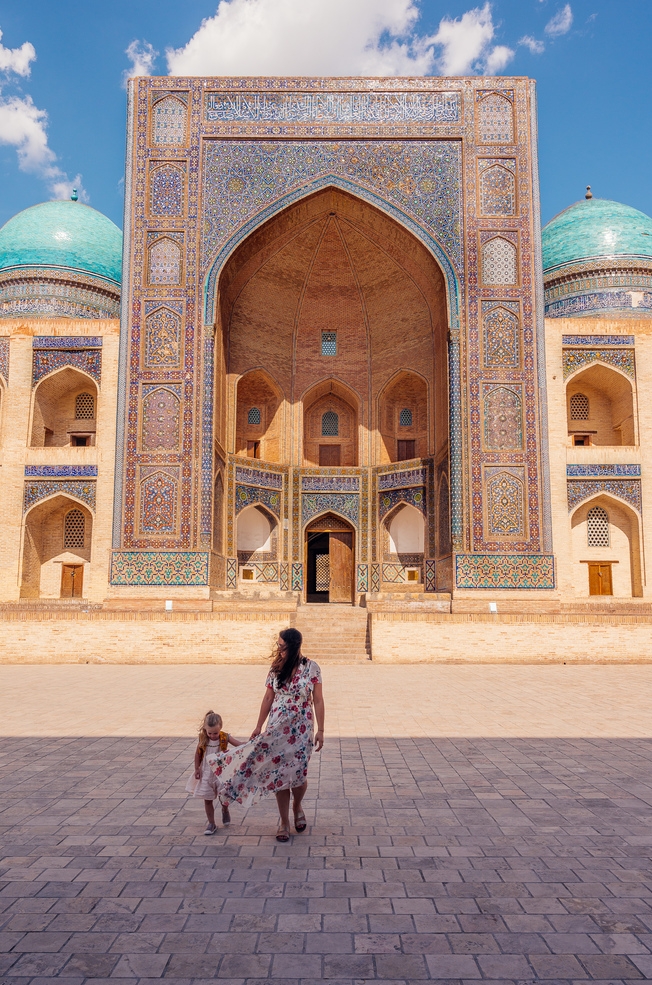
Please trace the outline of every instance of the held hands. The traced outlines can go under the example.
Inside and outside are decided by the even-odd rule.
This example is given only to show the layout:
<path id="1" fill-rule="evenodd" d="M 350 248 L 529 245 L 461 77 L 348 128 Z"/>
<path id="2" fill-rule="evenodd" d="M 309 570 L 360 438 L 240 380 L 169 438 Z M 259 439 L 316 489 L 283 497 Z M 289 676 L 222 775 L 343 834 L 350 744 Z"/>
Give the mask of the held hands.
<path id="1" fill-rule="evenodd" d="M 250 736 L 250 740 L 254 739 L 255 738 L 259 735 L 261 734 L 261 728 L 257 726 L 253 731 Z"/>
<path id="2" fill-rule="evenodd" d="M 323 748 L 324 742 L 324 735 L 323 730 L 319 729 L 315 734 L 314 741 L 314 748 L 317 753 Z"/>

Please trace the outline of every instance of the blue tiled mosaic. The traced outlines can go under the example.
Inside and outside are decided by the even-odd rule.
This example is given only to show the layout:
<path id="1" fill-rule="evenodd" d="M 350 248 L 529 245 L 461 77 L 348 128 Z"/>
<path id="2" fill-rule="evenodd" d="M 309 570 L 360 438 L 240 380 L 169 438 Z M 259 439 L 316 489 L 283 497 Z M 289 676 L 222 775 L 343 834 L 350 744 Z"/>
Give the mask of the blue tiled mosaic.
<path id="1" fill-rule="evenodd" d="M 567 495 L 569 512 L 584 501 L 602 492 L 610 494 L 623 500 L 641 513 L 641 480 L 633 478 L 609 479 L 610 478 L 594 479 L 568 479 L 567 484 Z"/>
<path id="2" fill-rule="evenodd" d="M 615 464 L 569 464 L 566 468 L 567 477 L 593 477 L 597 478 L 604 477 L 633 476 L 641 476 L 641 466 L 637 464 Z"/>
<path id="3" fill-rule="evenodd" d="M 202 586 L 208 584 L 209 554 L 200 552 L 162 551 L 124 552 L 115 551 L 112 556 L 111 569 L 111 584 L 116 585 L 147 586 Z"/>
<path id="4" fill-rule="evenodd" d="M 236 466 L 235 473 L 235 478 L 237 483 L 243 483 L 273 489 L 282 489 L 283 485 L 283 477 L 281 474 L 259 470 Z"/>
<path id="5" fill-rule="evenodd" d="M 32 346 L 34 350 L 82 350 L 98 348 L 102 348 L 103 342 L 102 337 L 83 336 L 65 337 L 56 336 L 38 337 L 33 338 Z"/>
<path id="6" fill-rule="evenodd" d="M 626 346 L 633 347 L 635 344 L 635 336 L 631 335 L 562 335 L 562 346 L 587 346 L 591 347 L 602 346 Z"/>
<path id="7" fill-rule="evenodd" d="M 310 494 L 302 496 L 302 521 L 304 525 L 315 516 L 329 511 L 333 511 L 348 520 L 357 527 L 359 516 L 359 496 L 355 494 L 337 493 L 330 494 Z"/>
<path id="8" fill-rule="evenodd" d="M 426 485 L 427 477 L 427 469 L 423 468 L 418 468 L 404 471 L 380 474 L 378 478 L 378 489 L 383 490 L 397 489 L 412 486 Z"/>
<path id="9" fill-rule="evenodd" d="M 352 491 L 359 491 L 360 485 L 360 480 L 358 476 L 348 476 L 325 475 L 321 476 L 303 476 L 301 482 L 301 487 L 304 492 L 320 492 L 339 491 L 343 492 Z"/>
<path id="10" fill-rule="evenodd" d="M 61 480 L 53 479 L 32 479 L 25 482 L 23 507 L 26 512 L 37 503 L 52 496 L 60 495 L 68 495 L 82 501 L 94 512 L 96 504 L 96 484 L 95 480 L 65 479 Z"/>
<path id="11" fill-rule="evenodd" d="M 257 92 L 218 91 L 207 93 L 205 99 L 205 118 L 207 122 L 272 123 L 346 124 L 351 123 L 367 124 L 410 123 L 441 123 L 458 122 L 460 115 L 460 93 L 456 92 L 280 92 Z"/>
<path id="12" fill-rule="evenodd" d="M 68 477 L 96 477 L 98 474 L 98 468 L 94 465 L 44 465 L 40 466 L 25 466 L 25 471 L 24 473 L 26 477 L 55 477 L 59 478 Z"/>

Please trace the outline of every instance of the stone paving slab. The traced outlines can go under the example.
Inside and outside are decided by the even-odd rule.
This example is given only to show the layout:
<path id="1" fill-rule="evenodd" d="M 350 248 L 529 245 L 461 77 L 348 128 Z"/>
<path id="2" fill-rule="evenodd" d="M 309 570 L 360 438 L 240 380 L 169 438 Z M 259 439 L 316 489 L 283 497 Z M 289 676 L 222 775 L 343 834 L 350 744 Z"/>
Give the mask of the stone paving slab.
<path id="1" fill-rule="evenodd" d="M 360 985 L 371 980 L 398 985 L 430 980 L 440 983 L 631 983 L 652 980 L 652 748 L 648 710 L 652 677 L 644 668 L 566 668 L 488 668 L 448 668 L 433 675 L 430 668 L 327 668 L 330 720 L 324 752 L 313 757 L 306 807 L 310 828 L 285 846 L 274 841 L 275 804 L 265 800 L 247 812 L 234 806 L 231 826 L 206 839 L 202 804 L 183 793 L 194 747 L 190 727 L 214 686 L 240 732 L 255 716 L 263 668 L 220 668 L 202 692 L 187 667 L 158 669 L 77 667 L 48 669 L 39 687 L 31 674 L 5 677 L 0 716 L 0 985 L 75 985 L 128 982 L 239 985 Z M 97 670 L 119 670 L 122 676 L 95 674 Z"/>

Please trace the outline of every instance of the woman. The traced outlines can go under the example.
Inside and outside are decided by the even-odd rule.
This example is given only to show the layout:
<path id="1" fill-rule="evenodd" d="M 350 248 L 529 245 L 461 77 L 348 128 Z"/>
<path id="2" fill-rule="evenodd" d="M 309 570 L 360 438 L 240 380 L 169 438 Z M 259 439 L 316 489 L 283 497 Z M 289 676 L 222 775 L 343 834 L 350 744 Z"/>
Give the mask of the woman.
<path id="1" fill-rule="evenodd" d="M 300 833 L 306 829 L 307 823 L 301 804 L 307 788 L 307 771 L 313 744 L 316 751 L 322 750 L 324 739 L 324 706 L 320 667 L 301 655 L 302 634 L 296 629 L 285 629 L 279 634 L 257 724 L 248 742 L 233 753 L 210 755 L 208 760 L 221 784 L 220 799 L 224 806 L 234 801 L 247 806 L 268 792 L 275 792 L 280 818 L 276 839 L 286 843 L 290 836 L 289 806 L 292 798 L 295 830 Z M 317 720 L 317 730 L 313 737 L 314 716 Z M 262 730 L 267 719 L 267 729 Z"/>

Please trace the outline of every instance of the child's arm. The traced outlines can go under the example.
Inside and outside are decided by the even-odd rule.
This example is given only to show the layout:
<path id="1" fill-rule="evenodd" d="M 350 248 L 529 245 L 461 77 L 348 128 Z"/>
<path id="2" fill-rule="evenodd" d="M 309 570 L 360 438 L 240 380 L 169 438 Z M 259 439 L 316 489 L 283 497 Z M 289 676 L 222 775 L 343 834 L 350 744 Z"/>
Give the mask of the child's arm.
<path id="1" fill-rule="evenodd" d="M 228 737 L 228 742 L 230 745 L 237 746 L 243 745 L 245 742 L 245 740 L 240 740 L 236 739 L 229 734 Z"/>
<path id="2" fill-rule="evenodd" d="M 203 757 L 203 751 L 198 744 L 195 754 L 194 761 L 194 778 L 199 780 L 201 777 L 201 765 Z"/>

